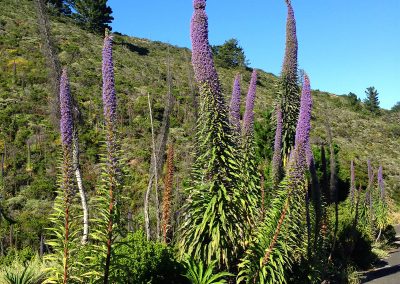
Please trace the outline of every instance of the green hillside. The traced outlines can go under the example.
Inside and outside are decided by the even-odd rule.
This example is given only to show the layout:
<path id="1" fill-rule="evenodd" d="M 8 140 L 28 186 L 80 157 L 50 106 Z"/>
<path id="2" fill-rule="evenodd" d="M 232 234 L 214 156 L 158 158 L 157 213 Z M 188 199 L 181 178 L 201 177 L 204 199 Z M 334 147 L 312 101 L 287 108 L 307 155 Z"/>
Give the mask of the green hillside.
<path id="1" fill-rule="evenodd" d="M 60 154 L 59 148 L 60 142 L 59 136 L 50 119 L 48 103 L 51 95 L 45 58 L 42 53 L 42 40 L 39 33 L 34 2 L 26 0 L 3 0 L 0 15 L 0 151 L 4 160 L 0 190 L 0 205 L 17 223 L 14 228 L 14 245 L 21 247 L 28 245 L 37 248 L 40 236 L 47 224 L 47 219 L 55 194 Z M 176 159 L 175 204 L 179 206 L 180 192 L 189 176 L 194 140 L 196 102 L 194 98 L 196 93 L 190 61 L 190 50 L 158 42 L 114 34 L 114 57 L 120 131 L 123 138 L 122 149 L 129 168 L 130 175 L 126 195 L 128 199 L 127 203 L 134 213 L 134 228 L 140 228 L 143 223 L 143 197 L 147 187 L 151 150 L 151 130 L 147 98 L 148 93 L 152 99 L 156 132 L 161 124 L 168 87 L 168 68 L 171 73 L 174 104 L 171 120 L 169 140 L 174 143 Z M 360 105 L 353 105 L 346 96 L 340 96 L 315 90 L 313 94 L 314 102 L 312 128 L 312 141 L 317 152 L 321 144 L 326 144 L 326 122 L 331 124 L 334 142 L 337 146 L 340 170 L 339 177 L 343 182 L 349 181 L 350 161 L 355 158 L 357 178 L 364 183 L 367 175 L 367 159 L 371 159 L 375 170 L 382 163 L 387 187 L 394 200 L 400 201 L 400 114 L 383 110 L 379 116 L 371 114 Z M 62 65 L 68 68 L 72 92 L 82 115 L 79 134 L 81 146 L 82 172 L 85 184 L 90 196 L 99 175 L 99 148 L 102 142 L 101 63 L 102 36 L 84 31 L 69 18 L 51 16 L 52 33 Z M 270 123 L 267 113 L 273 109 L 277 90 L 277 77 L 266 70 L 259 72 L 256 106 L 256 121 L 260 129 L 269 127 Z M 243 73 L 242 86 L 246 92 L 252 70 L 218 68 L 227 100 L 230 95 L 234 76 L 238 72 Z M 3 243 L 8 227 L 0 226 L 0 234 Z M 154 223 L 154 206 L 152 210 Z"/>

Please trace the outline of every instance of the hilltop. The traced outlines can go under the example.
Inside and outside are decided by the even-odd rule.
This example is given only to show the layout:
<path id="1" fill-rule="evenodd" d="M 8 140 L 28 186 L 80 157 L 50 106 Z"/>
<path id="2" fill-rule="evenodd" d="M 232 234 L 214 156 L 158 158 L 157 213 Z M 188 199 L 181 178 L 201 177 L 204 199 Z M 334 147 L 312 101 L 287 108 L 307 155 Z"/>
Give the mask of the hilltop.
<path id="1" fill-rule="evenodd" d="M 18 1 L 4 0 L 0 14 L 0 151 L 4 160 L 1 194 L 4 199 L 0 200 L 12 217 L 19 222 L 18 241 L 33 245 L 38 238 L 37 233 L 43 231 L 47 222 L 46 218 L 54 197 L 58 167 L 60 139 L 49 115 L 48 101 L 51 94 L 48 82 L 48 71 L 42 51 L 43 44 L 40 36 L 33 2 L 25 0 Z M 171 88 L 174 99 L 174 106 L 171 116 L 169 140 L 175 144 L 176 160 L 175 199 L 177 204 L 180 197 L 179 193 L 189 176 L 194 139 L 196 104 L 196 91 L 190 61 L 190 50 L 160 42 L 114 34 L 114 57 L 119 119 L 123 153 L 129 167 L 129 179 L 126 195 L 129 199 L 130 206 L 135 213 L 134 226 L 140 228 L 143 219 L 142 208 L 144 192 L 147 186 L 151 151 L 151 129 L 147 98 L 147 94 L 151 96 L 156 133 L 160 126 L 171 76 Z M 400 114 L 383 110 L 379 116 L 371 115 L 360 105 L 354 105 L 348 97 L 314 90 L 312 94 L 314 101 L 312 128 L 312 140 L 316 152 L 321 144 L 326 144 L 326 122 L 331 125 L 335 144 L 338 151 L 339 177 L 344 184 L 348 181 L 351 158 L 356 160 L 356 173 L 360 180 L 366 181 L 367 160 L 371 159 L 375 170 L 381 163 L 384 169 L 386 185 L 394 200 L 400 201 Z M 101 62 L 102 36 L 91 33 L 82 29 L 67 17 L 51 16 L 51 30 L 61 64 L 68 68 L 72 92 L 82 116 L 79 133 L 82 153 L 82 170 L 86 188 L 92 193 L 99 171 L 98 148 L 102 145 Z M 277 93 L 277 77 L 260 69 L 255 110 L 257 125 L 262 128 L 272 124 L 268 114 L 272 111 Z M 242 75 L 243 101 L 250 79 L 251 70 L 218 68 L 227 101 L 230 95 L 234 76 L 239 71 Z"/>

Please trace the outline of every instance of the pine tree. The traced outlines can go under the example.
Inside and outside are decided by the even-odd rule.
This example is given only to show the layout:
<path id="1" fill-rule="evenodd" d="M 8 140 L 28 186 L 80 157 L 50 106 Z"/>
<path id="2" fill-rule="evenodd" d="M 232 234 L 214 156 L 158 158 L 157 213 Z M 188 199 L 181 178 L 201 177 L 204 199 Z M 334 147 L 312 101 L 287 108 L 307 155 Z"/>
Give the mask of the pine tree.
<path id="1" fill-rule="evenodd" d="M 112 10 L 110 6 L 107 6 L 107 0 L 74 0 L 74 8 L 78 14 L 76 16 L 78 21 L 84 25 L 88 29 L 92 31 L 103 33 L 106 28 L 111 30 L 111 27 L 107 24 L 111 23 L 114 18 L 111 16 Z"/>
<path id="2" fill-rule="evenodd" d="M 43 1 L 47 4 L 47 6 L 52 8 L 58 13 L 66 15 L 70 15 L 71 14 L 71 10 L 70 5 L 71 1 L 61 0 L 47 0 Z"/>
<path id="3" fill-rule="evenodd" d="M 239 44 L 238 39 L 228 39 L 223 45 L 217 46 L 213 46 L 212 49 L 216 65 L 227 68 L 240 67 L 245 67 L 247 64 L 246 58 L 243 49 Z"/>
<path id="4" fill-rule="evenodd" d="M 377 113 L 379 110 L 379 105 L 380 103 L 378 98 L 379 94 L 377 90 L 372 86 L 373 87 L 368 87 L 365 92 L 365 93 L 367 97 L 364 102 L 366 106 L 366 107 L 370 112 Z"/>
<path id="5" fill-rule="evenodd" d="M 400 112 L 400 101 L 396 103 L 391 109 L 392 112 Z"/>

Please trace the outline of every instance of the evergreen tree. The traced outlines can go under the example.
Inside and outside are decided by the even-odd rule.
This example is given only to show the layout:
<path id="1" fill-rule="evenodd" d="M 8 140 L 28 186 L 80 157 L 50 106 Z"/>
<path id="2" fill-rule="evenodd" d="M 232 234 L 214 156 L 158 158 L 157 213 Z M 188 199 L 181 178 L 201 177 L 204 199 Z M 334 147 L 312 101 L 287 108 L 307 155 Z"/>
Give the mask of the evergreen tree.
<path id="1" fill-rule="evenodd" d="M 357 106 L 359 105 L 361 101 L 357 96 L 357 95 L 351 92 L 350 91 L 347 95 L 349 101 L 352 107 L 353 106 Z"/>
<path id="2" fill-rule="evenodd" d="M 391 109 L 391 111 L 396 112 L 400 112 L 400 101 L 396 103 Z"/>
<path id="3" fill-rule="evenodd" d="M 215 63 L 219 66 L 226 68 L 239 67 L 245 67 L 247 62 L 245 56 L 243 49 L 239 44 L 237 39 L 228 39 L 223 45 L 217 46 L 212 46 L 212 50 L 214 57 Z"/>
<path id="4" fill-rule="evenodd" d="M 70 15 L 71 14 L 71 10 L 70 5 L 71 1 L 61 0 L 45 0 L 44 3 L 51 9 L 52 9 L 58 14 Z"/>
<path id="5" fill-rule="evenodd" d="M 74 0 L 73 6 L 77 13 L 76 16 L 78 21 L 84 25 L 88 29 L 96 32 L 103 33 L 106 28 L 111 30 L 111 27 L 107 24 L 111 23 L 114 18 L 111 16 L 112 10 L 110 6 L 107 6 L 107 0 Z"/>
<path id="6" fill-rule="evenodd" d="M 379 111 L 379 102 L 380 104 L 378 97 L 379 94 L 377 90 L 372 86 L 373 87 L 368 87 L 365 92 L 365 93 L 367 97 L 364 102 L 367 109 L 371 112 L 375 113 Z"/>

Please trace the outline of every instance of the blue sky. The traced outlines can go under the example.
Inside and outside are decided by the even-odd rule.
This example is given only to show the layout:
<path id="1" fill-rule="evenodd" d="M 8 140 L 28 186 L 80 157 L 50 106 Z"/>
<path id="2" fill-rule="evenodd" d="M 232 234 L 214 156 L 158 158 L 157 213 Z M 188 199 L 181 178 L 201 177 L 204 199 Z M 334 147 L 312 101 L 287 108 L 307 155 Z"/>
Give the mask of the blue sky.
<path id="1" fill-rule="evenodd" d="M 360 98 L 365 99 L 364 89 L 374 85 L 380 94 L 381 107 L 390 109 L 400 98 L 400 0 L 292 0 L 296 18 L 299 44 L 299 67 L 305 70 L 310 76 L 312 88 L 339 94 L 356 93 Z M 211 44 L 222 44 L 226 39 L 237 38 L 252 66 L 279 75 L 283 58 L 285 38 L 286 6 L 284 0 L 207 0 L 207 11 L 209 18 L 209 36 Z M 189 29 L 192 12 L 192 0 L 158 0 L 136 1 L 108 0 L 113 10 L 114 21 L 112 25 L 113 30 L 132 36 L 167 42 L 179 46 L 190 47 Z"/>

